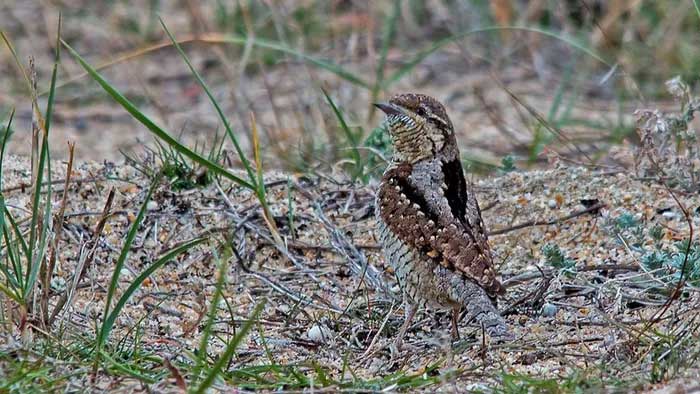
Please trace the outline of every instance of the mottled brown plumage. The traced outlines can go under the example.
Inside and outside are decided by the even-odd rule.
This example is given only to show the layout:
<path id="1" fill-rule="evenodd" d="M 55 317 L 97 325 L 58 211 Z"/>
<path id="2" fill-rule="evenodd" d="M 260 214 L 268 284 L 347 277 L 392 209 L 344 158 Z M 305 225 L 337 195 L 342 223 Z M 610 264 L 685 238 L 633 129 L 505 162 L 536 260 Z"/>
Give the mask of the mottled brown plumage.
<path id="1" fill-rule="evenodd" d="M 397 339 L 398 347 L 417 307 L 424 304 L 453 310 L 453 336 L 458 337 L 456 324 L 459 311 L 463 306 L 493 336 L 509 336 L 506 324 L 491 302 L 505 291 L 497 279 L 490 248 L 476 197 L 464 176 L 452 124 L 443 106 L 431 97 L 418 94 L 402 94 L 394 97 L 387 103 L 377 104 L 387 115 L 387 125 L 395 149 L 391 163 L 383 175 L 377 197 L 378 235 L 386 257 L 393 268 L 403 291 L 406 307 L 406 320 Z"/>

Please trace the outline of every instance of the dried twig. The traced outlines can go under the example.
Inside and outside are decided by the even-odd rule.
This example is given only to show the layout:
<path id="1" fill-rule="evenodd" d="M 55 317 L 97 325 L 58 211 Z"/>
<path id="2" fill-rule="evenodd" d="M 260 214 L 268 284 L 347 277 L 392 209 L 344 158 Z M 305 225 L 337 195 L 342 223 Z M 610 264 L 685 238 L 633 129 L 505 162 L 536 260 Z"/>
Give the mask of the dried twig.
<path id="1" fill-rule="evenodd" d="M 110 211 L 115 195 L 115 189 L 111 188 L 109 193 L 103 211 L 102 215 L 96 226 L 92 239 L 88 244 L 91 248 L 85 257 L 81 257 L 78 268 L 74 274 L 72 286 L 63 293 L 56 304 L 48 321 L 49 326 L 53 324 L 58 314 L 71 299 L 77 287 L 93 261 L 99 240 L 107 221 L 110 216 Z M 87 248 L 81 248 L 82 251 Z"/>
<path id="2" fill-rule="evenodd" d="M 58 214 L 55 216 L 54 221 L 55 236 L 51 244 L 50 256 L 48 262 L 48 266 L 42 265 L 42 288 L 43 292 L 41 302 L 42 307 L 43 325 L 49 325 L 49 316 L 48 305 L 50 292 L 51 278 L 53 274 L 57 257 L 59 245 L 62 236 L 62 232 L 65 216 L 65 209 L 67 205 L 68 197 L 69 185 L 71 178 L 74 156 L 74 150 L 75 144 L 68 142 L 69 152 L 69 158 L 67 167 L 63 193 L 61 203 Z"/>
<path id="3" fill-rule="evenodd" d="M 515 311 L 518 306 L 526 302 L 534 307 L 538 303 L 544 298 L 544 294 L 549 288 L 549 286 L 552 280 L 552 276 L 545 273 L 540 267 L 535 267 L 538 269 L 540 276 L 542 280 L 540 284 L 536 289 L 529 293 L 524 295 L 516 301 L 512 303 L 501 312 L 502 315 L 508 315 Z"/>
<path id="4" fill-rule="evenodd" d="M 336 307 L 329 303 L 330 306 L 316 304 L 313 299 L 303 294 L 291 290 L 275 281 L 264 274 L 254 271 L 247 267 L 240 254 L 237 248 L 232 245 L 232 249 L 236 258 L 239 267 L 245 272 L 260 280 L 276 291 L 290 298 L 296 302 L 313 307 L 317 309 L 329 311 L 336 313 L 343 313 L 342 309 Z"/>
<path id="5" fill-rule="evenodd" d="M 394 310 L 394 304 L 392 303 L 387 313 L 385 318 L 368 346 L 365 351 L 360 357 L 360 359 L 363 359 L 369 355 L 373 354 L 372 350 L 374 346 L 378 340 L 380 335 L 383 331 L 389 319 L 392 315 Z"/>
<path id="6" fill-rule="evenodd" d="M 596 212 L 607 205 L 603 203 L 599 203 L 592 206 L 582 210 L 573 213 L 560 218 L 555 219 L 546 221 L 536 221 L 538 220 L 524 222 L 507 228 L 495 230 L 488 233 L 490 236 L 503 234 L 509 232 L 529 227 L 542 226 L 554 225 L 588 213 Z"/>
<path id="7" fill-rule="evenodd" d="M 315 206 L 316 214 L 330 236 L 331 244 L 339 253 L 345 257 L 350 264 L 351 271 L 358 277 L 367 281 L 374 289 L 388 293 L 388 286 L 384 280 L 380 271 L 368 262 L 363 252 L 358 249 L 325 215 L 318 202 Z"/>

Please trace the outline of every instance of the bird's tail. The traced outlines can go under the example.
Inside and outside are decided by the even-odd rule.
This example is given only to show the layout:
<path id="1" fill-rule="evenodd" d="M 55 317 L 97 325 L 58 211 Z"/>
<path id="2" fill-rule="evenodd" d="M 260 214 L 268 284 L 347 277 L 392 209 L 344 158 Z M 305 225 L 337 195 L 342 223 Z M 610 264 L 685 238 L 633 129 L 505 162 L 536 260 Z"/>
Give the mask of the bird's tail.
<path id="1" fill-rule="evenodd" d="M 464 301 L 464 304 L 468 313 L 468 318 L 476 321 L 478 325 L 483 327 L 487 334 L 494 339 L 501 340 L 508 340 L 513 339 L 513 334 L 504 318 L 499 313 L 495 306 L 488 297 L 475 297 Z"/>
<path id="2" fill-rule="evenodd" d="M 482 326 L 488 335 L 494 339 L 506 341 L 507 340 L 513 339 L 513 334 L 504 318 L 499 313 L 496 307 L 490 298 L 482 288 L 473 282 L 464 278 L 458 278 L 453 284 L 453 288 L 458 292 L 457 299 L 461 300 L 463 306 L 467 311 L 467 319 L 476 321 L 477 325 Z"/>

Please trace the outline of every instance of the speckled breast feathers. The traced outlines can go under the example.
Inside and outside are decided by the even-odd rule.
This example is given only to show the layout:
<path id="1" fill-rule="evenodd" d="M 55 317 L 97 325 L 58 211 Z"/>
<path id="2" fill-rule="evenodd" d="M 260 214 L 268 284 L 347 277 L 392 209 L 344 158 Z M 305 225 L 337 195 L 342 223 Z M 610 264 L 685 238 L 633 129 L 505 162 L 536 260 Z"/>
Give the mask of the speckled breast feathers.
<path id="1" fill-rule="evenodd" d="M 402 243 L 412 246 L 420 256 L 423 264 L 430 262 L 440 265 L 478 284 L 491 297 L 502 294 L 504 289 L 497 279 L 491 254 L 476 198 L 464 176 L 452 125 L 442 105 L 429 96 L 414 94 L 406 94 L 393 97 L 382 110 L 388 114 L 387 121 L 395 149 L 393 161 L 384 174 L 377 196 L 377 217 Z"/>

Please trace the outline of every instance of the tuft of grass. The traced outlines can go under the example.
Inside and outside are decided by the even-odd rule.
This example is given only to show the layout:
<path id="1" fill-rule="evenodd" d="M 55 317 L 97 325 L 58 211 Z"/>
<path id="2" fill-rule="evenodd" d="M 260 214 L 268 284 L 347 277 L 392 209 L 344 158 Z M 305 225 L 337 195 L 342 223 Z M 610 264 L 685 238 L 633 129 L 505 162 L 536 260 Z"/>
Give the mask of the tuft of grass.
<path id="1" fill-rule="evenodd" d="M 397 371 L 381 377 L 366 379 L 358 377 L 352 370 L 348 370 L 350 377 L 339 379 L 334 378 L 329 369 L 310 359 L 307 363 L 291 364 L 267 364 L 243 367 L 229 372 L 226 378 L 236 383 L 239 388 L 250 390 L 289 390 L 328 389 L 341 391 L 376 392 L 390 392 L 423 388 L 429 387 L 443 382 L 459 372 L 451 371 L 441 374 L 438 369 L 443 362 L 436 362 L 427 366 L 423 372 L 415 372 Z"/>
<path id="2" fill-rule="evenodd" d="M 4 194 L 0 193 L 0 290 L 6 297 L 1 301 L 13 303 L 17 306 L 3 305 L 3 310 L 20 310 L 10 315 L 23 334 L 30 329 L 45 333 L 46 337 L 36 342 L 50 346 L 62 346 L 58 337 L 54 342 L 54 319 L 70 298 L 67 288 L 57 289 L 53 295 L 48 289 L 55 277 L 53 259 L 59 246 L 59 237 L 65 205 L 65 198 L 54 224 L 59 228 L 52 228 L 52 189 L 50 152 L 48 138 L 53 114 L 60 49 L 57 45 L 46 110 L 43 116 L 39 111 L 35 77 L 32 69 L 28 79 L 32 96 L 34 138 L 33 143 L 37 145 L 31 150 L 39 157 L 33 157 L 33 187 L 31 197 L 31 209 L 27 218 L 17 218 L 5 201 Z M 81 363 L 91 357 L 94 361 L 93 371 L 99 366 L 101 359 L 107 363 L 106 369 L 115 369 L 145 381 L 155 381 L 150 377 L 119 360 L 119 355 L 105 350 L 112 329 L 118 317 L 129 300 L 147 278 L 168 262 L 195 246 L 205 242 L 204 238 L 193 239 L 170 250 L 151 264 L 128 285 L 117 299 L 116 292 L 122 270 L 141 223 L 145 217 L 146 205 L 160 178 L 155 178 L 146 199 L 128 234 L 110 280 L 102 321 L 97 330 L 96 338 L 87 346 L 81 347 Z M 0 362 L 13 364 L 11 375 L 15 374 L 11 382 L 3 381 L 0 387 L 8 383 L 7 389 L 13 390 L 17 387 L 39 387 L 63 381 L 64 377 L 47 364 L 21 361 L 13 362 L 0 354 Z M 10 133 L 4 133 L 0 150 L 0 191 L 3 181 L 2 169 Z M 61 295 L 50 314 L 48 308 L 51 304 L 47 298 Z M 82 272 L 74 272 L 74 286 L 82 279 Z M 14 114 L 12 110 L 6 128 L 10 131 Z M 44 287 L 39 296 L 39 283 Z M 36 345 L 37 351 L 47 350 Z M 57 40 L 60 40 L 60 21 Z M 9 46 L 9 40 L 3 37 Z"/>
<path id="3" fill-rule="evenodd" d="M 610 381 L 606 381 L 588 370 L 574 372 L 566 376 L 554 378 L 544 378 L 523 374 L 503 373 L 501 376 L 501 383 L 498 387 L 494 387 L 493 393 L 506 394 L 527 394 L 532 393 L 555 394 L 595 392 L 604 391 L 602 390 L 619 385 L 630 387 L 622 382 Z"/>
<path id="4" fill-rule="evenodd" d="M 247 180 L 240 177 L 227 170 L 218 164 L 180 143 L 165 130 L 157 125 L 105 79 L 98 71 L 84 60 L 69 44 L 62 40 L 60 41 L 78 61 L 88 74 L 120 105 L 153 134 L 185 157 L 200 165 L 212 174 L 221 176 L 233 182 L 254 192 L 261 206 L 265 220 L 275 241 L 282 246 L 282 241 L 266 202 L 264 182 L 262 182 L 262 168 L 260 159 L 259 146 L 254 143 L 255 171 L 240 146 L 239 142 L 221 108 L 204 81 L 191 63 L 178 43 L 161 20 L 162 25 L 174 45 L 196 79 L 209 98 L 225 128 L 226 134 L 234 146 L 247 175 Z M 251 116 L 251 124 L 255 138 L 257 138 L 257 129 L 253 118 Z"/>
<path id="5" fill-rule="evenodd" d="M 211 184 L 215 177 L 205 169 L 190 160 L 180 152 L 169 145 L 165 145 L 156 139 L 156 149 L 144 147 L 146 153 L 137 157 L 121 151 L 127 163 L 150 179 L 154 179 L 159 176 L 163 176 L 168 182 L 173 191 L 188 190 L 200 187 L 205 187 Z M 207 153 L 207 159 L 215 163 L 220 163 L 224 140 L 215 136 L 212 144 Z M 204 144 L 200 150 L 196 145 L 193 150 L 203 156 L 203 152 L 206 147 Z"/>
<path id="6" fill-rule="evenodd" d="M 156 177 L 149 189 L 140 209 L 128 232 L 118 258 L 113 269 L 112 276 L 110 280 L 103 313 L 103 321 L 99 328 L 96 341 L 95 364 L 95 373 L 99 362 L 103 348 L 109 337 L 117 318 L 128 301 L 151 274 L 173 259 L 191 248 L 204 242 L 204 238 L 193 239 L 171 250 L 154 262 L 135 278 L 112 306 L 113 301 L 127 257 L 138 232 L 139 228 L 145 217 L 148 203 L 152 194 L 161 179 Z"/>
<path id="7" fill-rule="evenodd" d="M 33 62 L 31 58 L 29 74 L 22 65 L 7 36 L 0 31 L 3 40 L 10 51 L 28 86 L 31 95 L 33 136 L 32 141 L 32 176 L 33 184 L 29 222 L 29 228 L 23 228 L 20 221 L 16 219 L 5 202 L 4 196 L 0 190 L 0 249 L 3 253 L 0 259 L 0 273 L 4 278 L 4 283 L 0 284 L 0 291 L 20 307 L 18 323 L 22 331 L 28 328 L 27 324 L 30 320 L 48 323 L 41 318 L 47 315 L 37 308 L 38 297 L 33 297 L 38 289 L 40 271 L 47 266 L 47 251 L 53 235 L 50 227 L 52 190 L 49 145 L 48 139 L 54 105 L 58 65 L 60 60 L 60 49 L 56 49 L 46 110 L 43 117 L 39 108 L 36 75 Z M 4 156 L 10 135 L 11 125 L 14 114 L 13 109 L 3 136 L 0 157 L 0 186 L 2 185 Z M 57 33 L 60 37 L 60 16 Z M 44 183 L 44 176 L 49 180 Z"/>

